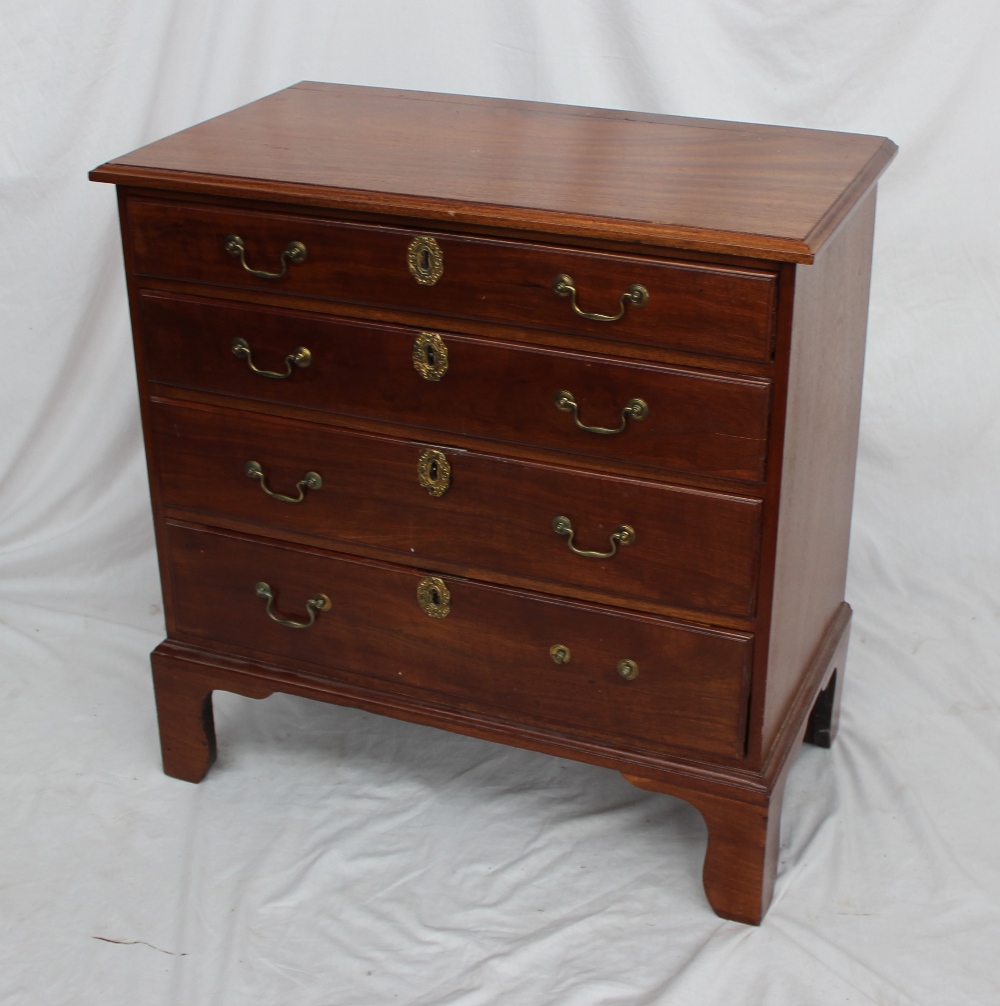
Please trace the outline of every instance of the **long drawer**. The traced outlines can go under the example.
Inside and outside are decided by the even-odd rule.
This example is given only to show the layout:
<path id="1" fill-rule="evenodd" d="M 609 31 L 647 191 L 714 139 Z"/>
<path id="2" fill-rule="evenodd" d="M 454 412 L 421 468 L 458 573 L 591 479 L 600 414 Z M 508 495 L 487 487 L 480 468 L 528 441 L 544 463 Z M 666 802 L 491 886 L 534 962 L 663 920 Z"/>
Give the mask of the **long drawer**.
<path id="1" fill-rule="evenodd" d="M 158 402 L 151 406 L 152 447 L 157 460 L 162 504 L 187 511 L 213 523 L 234 521 L 276 538 L 290 532 L 327 540 L 332 548 L 351 550 L 351 545 L 373 545 L 402 555 L 409 564 L 447 561 L 538 580 L 557 590 L 569 585 L 681 607 L 739 615 L 753 614 L 761 501 L 500 458 L 479 453 L 262 416 L 242 411 Z M 552 525 L 558 516 L 570 520 L 573 535 L 559 534 Z M 604 558 L 575 554 L 572 549 L 604 553 Z M 621 527 L 631 530 L 631 540 L 621 544 Z"/>
<path id="2" fill-rule="evenodd" d="M 150 381 L 418 427 L 436 433 L 468 435 L 500 442 L 519 443 L 586 457 L 624 460 L 654 469 L 683 471 L 754 483 L 763 479 L 766 456 L 770 383 L 764 379 L 735 377 L 520 345 L 445 333 L 425 333 L 406 327 L 354 322 L 288 311 L 246 307 L 148 293 L 141 296 L 142 327 Z M 585 430 L 582 426 L 621 431 L 612 435 Z M 255 373 L 251 367 L 286 376 L 280 379 Z"/>
<path id="3" fill-rule="evenodd" d="M 686 750 L 724 757 L 738 756 L 742 748 L 752 637 L 743 633 L 717 631 L 650 616 L 624 614 L 540 594 L 521 592 L 456 578 L 434 578 L 420 571 L 306 549 L 275 545 L 171 523 L 167 527 L 174 638 L 301 666 L 313 673 L 400 695 L 410 696 L 613 744 L 625 749 Z M 308 628 L 289 627 L 273 619 L 305 623 L 315 620 Z"/>
<path id="4" fill-rule="evenodd" d="M 129 208 L 136 274 L 247 288 L 571 332 L 612 340 L 759 360 L 770 357 L 777 283 L 775 273 L 568 249 L 523 242 L 473 238 L 441 233 L 335 222 L 307 217 L 132 199 Z M 411 243 L 429 237 L 434 244 L 413 248 L 418 263 L 423 261 L 423 283 L 409 269 Z M 641 307 L 620 298 L 638 283 L 649 297 Z M 292 241 L 304 247 L 303 261 L 281 259 Z M 558 276 L 568 276 L 576 292 L 557 293 L 554 284 Z M 226 250 L 232 235 L 242 240 L 242 261 Z M 612 322 L 589 319 L 579 313 L 612 316 L 625 309 L 621 317 Z M 433 279 L 437 270 L 431 256 L 440 256 L 440 277 Z M 247 271 L 281 273 L 270 279 Z"/>

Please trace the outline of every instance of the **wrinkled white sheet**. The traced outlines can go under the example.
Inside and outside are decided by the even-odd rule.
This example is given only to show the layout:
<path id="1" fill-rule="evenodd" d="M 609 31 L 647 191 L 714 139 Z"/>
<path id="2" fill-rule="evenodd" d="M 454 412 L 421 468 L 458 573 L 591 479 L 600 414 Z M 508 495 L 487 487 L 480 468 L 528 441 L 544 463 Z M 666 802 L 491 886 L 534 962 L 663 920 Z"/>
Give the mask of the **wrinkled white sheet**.
<path id="1" fill-rule="evenodd" d="M 868 1004 L 1000 1004 L 1000 425 L 1000 128 L 1000 8 L 991 0 L 421 0 L 271 0 L 0 0 L 0 689 L 0 1003 L 118 1006 L 340 1006 Z M 304 78 L 591 104 L 889 134 L 902 148 L 881 186 L 849 593 L 856 612 L 840 736 L 832 752 L 804 748 L 788 783 L 776 901 L 759 930 L 716 919 L 700 890 L 705 826 L 688 805 L 634 789 L 610 772 L 289 697 L 216 697 L 220 761 L 198 788 L 161 775 L 146 655 L 162 634 L 113 191 L 85 180 L 100 161 Z"/>

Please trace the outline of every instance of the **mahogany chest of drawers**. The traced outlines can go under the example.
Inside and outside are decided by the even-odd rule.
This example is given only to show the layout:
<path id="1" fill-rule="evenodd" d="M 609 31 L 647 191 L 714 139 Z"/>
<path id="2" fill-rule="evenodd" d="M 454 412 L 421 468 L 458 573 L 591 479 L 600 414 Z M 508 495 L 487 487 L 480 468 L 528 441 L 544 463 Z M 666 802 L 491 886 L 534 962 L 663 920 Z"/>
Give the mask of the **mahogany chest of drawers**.
<path id="1" fill-rule="evenodd" d="M 168 637 L 151 655 L 165 772 L 198 782 L 215 756 L 210 693 L 217 688 L 255 697 L 291 692 L 607 766 L 637 785 L 690 800 L 708 823 L 705 892 L 719 915 L 757 924 L 772 896 L 783 784 L 798 743 L 832 741 L 850 619 L 844 593 L 877 179 L 896 149 L 882 138 L 500 100 L 303 83 L 105 164 L 90 176 L 117 185 Z"/>

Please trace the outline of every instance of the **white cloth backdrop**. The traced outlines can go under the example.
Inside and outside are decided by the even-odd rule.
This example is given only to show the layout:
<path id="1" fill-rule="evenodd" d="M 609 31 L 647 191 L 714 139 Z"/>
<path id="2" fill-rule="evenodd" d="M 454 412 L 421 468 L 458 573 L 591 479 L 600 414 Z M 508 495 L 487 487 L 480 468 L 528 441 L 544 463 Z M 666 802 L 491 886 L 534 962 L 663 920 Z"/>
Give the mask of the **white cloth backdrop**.
<path id="1" fill-rule="evenodd" d="M 0 388 L 0 1003 L 118 1006 L 617 1004 L 991 1004 L 1000 1002 L 1000 424 L 1000 6 L 991 0 L 159 0 L 0 0 Z M 304 78 L 543 100 L 887 134 L 902 150 L 881 184 L 848 598 L 856 609 L 840 737 L 831 752 L 804 749 L 789 779 L 775 904 L 759 930 L 716 919 L 700 892 L 705 826 L 686 804 L 635 790 L 610 772 L 299 699 L 216 697 L 221 758 L 198 788 L 161 775 L 146 655 L 162 634 L 113 189 L 86 182 L 95 164 Z"/>

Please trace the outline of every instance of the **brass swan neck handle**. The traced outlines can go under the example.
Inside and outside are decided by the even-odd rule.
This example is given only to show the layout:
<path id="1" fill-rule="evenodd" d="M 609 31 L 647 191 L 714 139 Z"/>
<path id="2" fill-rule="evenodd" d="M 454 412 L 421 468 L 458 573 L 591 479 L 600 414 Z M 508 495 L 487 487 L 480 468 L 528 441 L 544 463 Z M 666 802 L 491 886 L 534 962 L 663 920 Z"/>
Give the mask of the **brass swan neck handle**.
<path id="1" fill-rule="evenodd" d="M 251 268 L 246 261 L 246 249 L 244 240 L 239 235 L 231 234 L 225 238 L 224 246 L 227 253 L 233 257 L 238 258 L 244 270 L 251 275 L 260 278 L 274 280 L 282 278 L 287 272 L 289 263 L 300 263 L 306 261 L 307 251 L 305 244 L 299 241 L 291 241 L 281 254 L 279 260 L 281 267 L 279 272 L 271 272 Z"/>
<path id="2" fill-rule="evenodd" d="M 610 428 L 586 425 L 579 420 L 578 405 L 572 393 L 567 390 L 561 390 L 556 392 L 554 399 L 555 406 L 559 411 L 572 414 L 577 427 L 587 432 L 602 435 L 613 435 L 623 433 L 629 419 L 636 422 L 644 420 L 649 415 L 649 406 L 642 398 L 631 398 L 621 410 L 621 420 L 617 428 Z"/>
<path id="3" fill-rule="evenodd" d="M 585 312 L 577 304 L 577 290 L 572 277 L 567 274 L 558 274 L 553 281 L 552 288 L 559 297 L 569 297 L 572 309 L 578 316 L 588 320 L 602 322 L 613 322 L 623 319 L 627 306 L 642 307 L 649 303 L 650 296 L 648 291 L 643 285 L 636 283 L 631 284 L 620 296 L 619 301 L 620 305 L 617 313 L 613 315 Z"/>
<path id="4" fill-rule="evenodd" d="M 315 623 L 318 611 L 328 611 L 332 606 L 331 599 L 325 594 L 319 592 L 306 602 L 306 608 L 308 615 L 307 621 L 298 621 L 282 617 L 274 612 L 274 592 L 268 583 L 262 581 L 255 584 L 255 593 L 260 598 L 266 600 L 266 613 L 270 619 L 283 626 L 294 629 L 307 629 Z"/>
<path id="5" fill-rule="evenodd" d="M 234 337 L 230 344 L 231 351 L 237 358 L 246 360 L 249 368 L 255 374 L 268 378 L 281 380 L 289 378 L 293 371 L 293 366 L 300 368 L 308 368 L 311 364 L 311 353 L 306 347 L 296 347 L 290 354 L 285 357 L 285 370 L 281 372 L 271 371 L 259 368 L 253 363 L 250 346 L 246 339 L 239 337 Z"/>
<path id="6" fill-rule="evenodd" d="M 613 557 L 617 552 L 619 546 L 627 546 L 634 543 L 636 536 L 634 529 L 627 525 L 621 525 L 615 529 L 609 537 L 611 549 L 606 552 L 584 550 L 577 548 L 574 544 L 575 531 L 569 518 L 564 515 L 553 518 L 552 527 L 556 534 L 567 537 L 567 544 L 570 550 L 575 554 L 583 557 L 604 559 Z"/>
<path id="7" fill-rule="evenodd" d="M 293 497 L 274 492 L 267 486 L 265 474 L 259 462 L 251 460 L 244 465 L 244 472 L 248 477 L 259 482 L 262 491 L 270 497 L 283 502 L 294 504 L 304 502 L 306 489 L 317 490 L 323 486 L 322 478 L 316 471 L 308 471 L 297 484 L 298 495 Z"/>

